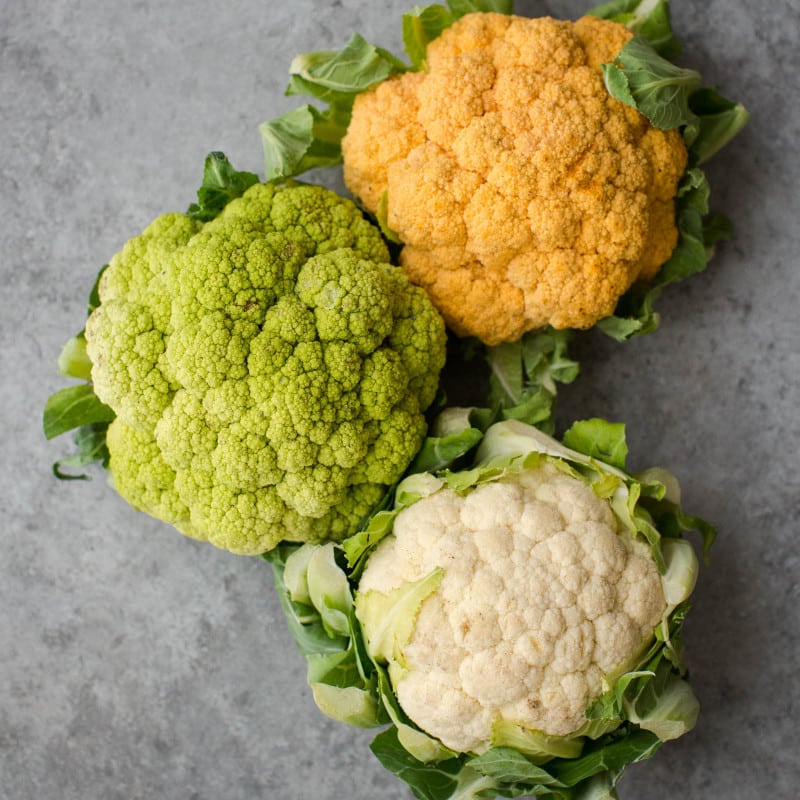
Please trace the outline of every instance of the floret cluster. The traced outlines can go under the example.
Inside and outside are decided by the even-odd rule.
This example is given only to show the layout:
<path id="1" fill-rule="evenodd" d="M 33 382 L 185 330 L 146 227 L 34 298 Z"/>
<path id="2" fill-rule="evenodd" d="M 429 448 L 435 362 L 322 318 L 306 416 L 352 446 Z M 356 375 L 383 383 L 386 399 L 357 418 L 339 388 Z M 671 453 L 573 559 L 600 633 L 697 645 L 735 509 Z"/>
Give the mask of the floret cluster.
<path id="1" fill-rule="evenodd" d="M 217 219 L 203 224 L 183 214 L 162 215 L 112 259 L 99 284 L 100 305 L 87 321 L 86 336 L 95 394 L 117 414 L 106 435 L 115 489 L 133 505 L 175 525 L 181 532 L 238 553 L 256 554 L 270 549 L 281 540 L 339 539 L 352 532 L 406 467 L 423 440 L 426 428 L 423 412 L 433 399 L 444 358 L 444 324 L 422 290 L 411 286 L 402 272 L 388 263 L 388 254 L 379 233 L 350 202 L 321 187 L 278 188 L 260 183 L 229 204 Z"/>
<path id="2" fill-rule="evenodd" d="M 422 605 L 408 643 L 386 654 L 400 705 L 416 723 L 456 752 L 482 751 L 490 747 L 494 725 L 501 719 L 554 736 L 574 734 L 586 721 L 584 709 L 602 693 L 602 681 L 634 657 L 648 641 L 665 608 L 660 576 L 646 544 L 632 538 L 617 521 L 607 501 L 596 496 L 588 486 L 545 462 L 535 469 L 476 488 L 465 497 L 445 488 L 399 512 L 391 535 L 374 551 L 359 584 L 358 603 L 369 603 L 370 591 L 386 594 L 442 569 L 441 583 Z"/>
<path id="3" fill-rule="evenodd" d="M 388 225 L 405 244 L 400 261 L 413 281 L 425 287 L 453 330 L 491 344 L 519 338 L 526 331 L 548 325 L 558 328 L 587 328 L 613 312 L 621 295 L 636 281 L 653 278 L 678 241 L 674 203 L 678 182 L 687 166 L 687 152 L 679 130 L 659 131 L 639 112 L 607 94 L 599 64 L 612 61 L 632 34 L 625 26 L 588 16 L 575 23 L 547 18 L 531 19 L 500 14 L 471 14 L 460 19 L 427 47 L 427 70 L 399 75 L 358 96 L 342 147 L 346 185 L 374 213 L 385 195 Z"/>

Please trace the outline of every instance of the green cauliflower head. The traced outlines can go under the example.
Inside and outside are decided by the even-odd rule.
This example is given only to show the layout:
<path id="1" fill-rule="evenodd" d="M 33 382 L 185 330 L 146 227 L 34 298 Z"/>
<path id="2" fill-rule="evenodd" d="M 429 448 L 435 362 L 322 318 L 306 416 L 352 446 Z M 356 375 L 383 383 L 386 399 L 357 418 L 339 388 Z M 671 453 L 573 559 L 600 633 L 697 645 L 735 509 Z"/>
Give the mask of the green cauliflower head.
<path id="1" fill-rule="evenodd" d="M 86 336 L 95 394 L 117 414 L 108 432 L 109 467 L 116 490 L 134 506 L 172 524 L 182 532 L 239 554 L 266 552 L 282 540 L 309 541 L 345 538 L 380 499 L 387 486 L 399 478 L 420 446 L 425 433 L 424 412 L 434 398 L 445 355 L 445 326 L 423 291 L 409 283 L 400 269 L 391 266 L 381 237 L 353 203 L 322 187 L 255 185 L 205 225 L 178 212 L 162 215 L 112 259 L 99 284 L 100 304 L 87 321 Z"/>

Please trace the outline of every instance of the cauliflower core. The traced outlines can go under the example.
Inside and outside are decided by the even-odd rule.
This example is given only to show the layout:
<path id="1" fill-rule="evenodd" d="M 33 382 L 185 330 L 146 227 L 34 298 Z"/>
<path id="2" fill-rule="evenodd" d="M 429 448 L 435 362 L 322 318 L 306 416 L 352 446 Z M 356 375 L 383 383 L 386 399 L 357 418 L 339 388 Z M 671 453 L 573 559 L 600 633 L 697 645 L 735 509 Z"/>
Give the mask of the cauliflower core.
<path id="1" fill-rule="evenodd" d="M 587 485 L 546 463 L 517 476 L 478 486 L 465 497 L 445 488 L 399 512 L 392 534 L 372 554 L 361 578 L 356 607 L 363 625 L 361 606 L 373 592 L 384 594 L 419 580 L 439 569 L 443 572 L 439 586 L 422 603 L 409 641 L 388 658 L 399 704 L 416 724 L 456 752 L 482 751 L 490 746 L 493 723 L 503 719 L 550 735 L 571 735 L 585 723 L 584 709 L 601 694 L 601 678 L 629 662 L 652 636 L 666 606 L 661 580 L 648 548 L 621 529 L 606 500 L 597 497 Z"/>
<path id="2" fill-rule="evenodd" d="M 573 22 L 482 13 L 464 16 L 427 47 L 427 70 L 391 78 L 356 99 L 352 120 L 342 144 L 345 184 L 374 213 L 385 191 L 388 205 L 387 222 L 405 244 L 400 260 L 411 280 L 425 288 L 456 334 L 477 336 L 489 345 L 519 338 L 524 332 L 550 324 L 556 328 L 587 328 L 614 311 L 619 297 L 638 279 L 651 279 L 674 250 L 678 235 L 674 219 L 674 197 L 688 159 L 680 132 L 655 130 L 642 114 L 608 95 L 599 64 L 612 61 L 632 34 L 624 26 L 589 16 Z"/>
<path id="3" fill-rule="evenodd" d="M 423 413 L 434 397 L 445 353 L 444 324 L 422 289 L 411 285 L 401 270 L 390 265 L 381 236 L 352 203 L 319 186 L 278 187 L 258 184 L 227 205 L 219 217 L 204 225 L 182 214 L 163 214 L 112 259 L 99 284 L 100 305 L 87 321 L 86 336 L 95 392 L 118 416 L 108 429 L 109 466 L 116 490 L 134 506 L 175 525 L 180 531 L 238 553 L 255 554 L 270 549 L 281 540 L 304 541 L 345 538 L 380 499 L 388 485 L 398 479 L 421 444 L 426 428 Z"/>

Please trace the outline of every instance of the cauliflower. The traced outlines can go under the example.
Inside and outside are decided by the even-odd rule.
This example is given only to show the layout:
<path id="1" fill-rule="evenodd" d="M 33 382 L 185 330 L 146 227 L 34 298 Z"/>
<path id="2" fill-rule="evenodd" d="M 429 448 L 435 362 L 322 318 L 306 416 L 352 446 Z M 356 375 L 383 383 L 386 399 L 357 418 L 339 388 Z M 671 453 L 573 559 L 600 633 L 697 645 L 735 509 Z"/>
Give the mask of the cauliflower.
<path id="1" fill-rule="evenodd" d="M 470 469 L 407 475 L 396 488 L 395 509 L 378 511 L 358 533 L 341 543 L 288 548 L 270 556 L 291 629 L 308 660 L 308 677 L 317 705 L 329 716 L 363 727 L 392 724 L 373 741 L 373 752 L 421 796 L 434 787 L 441 798 L 538 795 L 555 785 L 577 792 L 613 788 L 622 768 L 694 727 L 699 705 L 684 675 L 680 634 L 699 566 L 693 548 L 680 534 L 693 527 L 703 531 L 709 547 L 714 532 L 707 524 L 680 511 L 677 481 L 663 470 L 650 470 L 635 477 L 625 471 L 624 427 L 595 419 L 574 424 L 561 442 L 524 423 L 508 419 L 487 428 Z"/>
<path id="2" fill-rule="evenodd" d="M 400 261 L 411 280 L 425 288 L 451 328 L 460 335 L 475 335 L 489 345 L 519 338 L 524 332 L 550 324 L 555 328 L 587 328 L 613 312 L 621 295 L 637 280 L 653 278 L 676 246 L 675 201 L 678 184 L 687 167 L 687 152 L 680 131 L 655 129 L 642 114 L 608 94 L 599 65 L 613 60 L 632 35 L 624 25 L 587 16 L 574 23 L 547 18 L 531 19 L 488 12 L 464 15 L 428 45 L 426 70 L 392 77 L 356 97 L 350 123 L 341 144 L 346 185 L 373 214 L 386 207 L 388 225 L 404 244 Z"/>
<path id="3" fill-rule="evenodd" d="M 184 533 L 237 553 L 258 554 L 282 540 L 340 539 L 349 534 L 403 472 L 421 444 L 426 428 L 423 412 L 433 400 L 444 359 L 444 324 L 422 290 L 411 285 L 401 270 L 390 265 L 380 234 L 351 202 L 322 187 L 255 185 L 205 225 L 185 214 L 164 214 L 124 246 L 100 277 L 98 306 L 87 321 L 85 337 L 95 395 L 117 415 L 106 433 L 114 488 L 132 505 L 170 523 Z"/>
<path id="4" fill-rule="evenodd" d="M 446 487 L 398 513 L 392 533 L 372 554 L 360 580 L 356 606 L 371 654 L 388 662 L 400 705 L 416 724 L 457 752 L 487 750 L 497 721 L 507 721 L 551 735 L 565 736 L 577 732 L 586 721 L 584 711 L 602 692 L 603 677 L 613 673 L 643 650 L 666 607 L 660 577 L 647 545 L 635 539 L 615 518 L 607 499 L 597 497 L 589 486 L 544 461 L 532 470 L 478 486 L 465 497 Z M 389 595 L 438 571 L 442 572 L 436 588 L 422 604 L 408 643 L 384 636 L 385 606 Z"/>

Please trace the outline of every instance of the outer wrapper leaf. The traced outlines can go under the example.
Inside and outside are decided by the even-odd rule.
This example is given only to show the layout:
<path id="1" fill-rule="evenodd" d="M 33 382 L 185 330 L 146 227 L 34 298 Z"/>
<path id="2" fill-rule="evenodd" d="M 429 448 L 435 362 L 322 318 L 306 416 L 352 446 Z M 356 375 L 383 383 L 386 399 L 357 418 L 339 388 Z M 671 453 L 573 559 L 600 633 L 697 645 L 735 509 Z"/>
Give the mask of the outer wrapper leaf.
<path id="1" fill-rule="evenodd" d="M 723 218 L 709 214 L 709 200 L 710 188 L 703 171 L 695 167 L 686 173 L 680 184 L 676 201 L 676 217 L 679 234 L 678 244 L 653 281 L 648 284 L 636 284 L 621 298 L 614 315 L 599 321 L 597 326 L 606 334 L 620 341 L 655 330 L 658 326 L 659 319 L 653 305 L 664 287 L 705 270 L 714 251 L 714 244 L 729 235 L 731 225 Z"/>
<path id="2" fill-rule="evenodd" d="M 86 352 L 86 340 L 83 330 L 82 332 L 68 340 L 64 345 L 58 359 L 58 369 L 60 374 L 69 377 L 73 377 L 83 381 L 89 381 L 91 377 L 91 362 Z"/>
<path id="3" fill-rule="evenodd" d="M 342 124 L 332 109 L 325 113 L 308 104 L 261 124 L 260 128 L 265 160 L 265 176 L 268 181 L 282 181 L 315 168 L 333 166 L 341 163 L 341 139 L 346 131 L 346 123 Z"/>
<path id="4" fill-rule="evenodd" d="M 465 14 L 478 12 L 491 13 L 513 14 L 513 0 L 448 0 L 448 4 L 455 17 L 459 18 Z"/>
<path id="5" fill-rule="evenodd" d="M 454 22 L 454 16 L 448 9 L 441 5 L 435 4 L 424 8 L 416 7 L 410 12 L 403 15 L 402 21 L 403 41 L 405 51 L 408 56 L 413 69 L 418 70 L 424 68 L 426 59 L 427 45 L 436 38 Z"/>
<path id="6" fill-rule="evenodd" d="M 680 55 L 680 47 L 672 31 L 669 12 L 669 0 L 617 0 L 602 4 L 588 11 L 586 14 L 623 24 L 646 39 L 662 57 L 673 59 Z"/>
<path id="7" fill-rule="evenodd" d="M 649 42 L 642 37 L 634 36 L 622 49 L 612 64 L 602 64 L 605 85 L 610 94 L 622 102 L 637 109 L 648 118 L 655 127 L 666 130 L 695 123 L 695 116 L 689 106 L 689 98 L 694 91 L 700 88 L 702 80 L 699 72 L 678 67 L 659 55 Z"/>
<path id="8" fill-rule="evenodd" d="M 113 410 L 101 402 L 94 393 L 91 381 L 91 364 L 86 353 L 86 341 L 82 331 L 64 345 L 58 360 L 59 370 L 63 375 L 80 379 L 85 382 L 58 390 L 47 399 L 43 415 L 43 430 L 46 438 L 51 439 L 71 431 L 75 431 L 73 438 L 77 451 L 54 462 L 52 468 L 53 475 L 60 480 L 89 480 L 88 473 L 74 473 L 63 469 L 82 468 L 99 461 L 103 467 L 108 467 L 109 453 L 106 444 L 106 432 L 110 423 L 115 417 Z M 96 281 L 89 299 L 89 314 L 99 303 Z"/>
<path id="9" fill-rule="evenodd" d="M 690 108 L 697 118 L 697 132 L 691 146 L 694 162 L 699 165 L 706 161 L 727 144 L 745 126 L 749 119 L 749 114 L 742 104 L 725 99 L 714 88 L 704 87 L 693 93 L 689 99 Z"/>
<path id="10" fill-rule="evenodd" d="M 204 222 L 215 218 L 230 201 L 242 195 L 251 186 L 258 182 L 258 177 L 255 173 L 237 171 L 230 162 L 225 154 L 220 152 L 212 152 L 206 157 L 202 183 L 197 193 L 198 201 L 189 206 L 187 213 L 190 217 Z"/>
<path id="11" fill-rule="evenodd" d="M 394 74 L 405 71 L 407 67 L 398 59 L 387 51 L 371 44 L 358 34 L 354 34 L 346 46 L 341 51 L 319 51 L 299 55 L 294 59 L 290 68 L 290 82 L 286 91 L 287 95 L 304 94 L 312 96 L 329 103 L 351 105 L 355 96 Z"/>
<path id="12" fill-rule="evenodd" d="M 97 398 L 90 384 L 85 383 L 59 390 L 48 398 L 44 411 L 43 420 L 43 427 L 46 438 L 50 439 L 84 425 L 98 423 L 107 423 L 113 420 L 115 416 L 114 412 Z"/>
<path id="13" fill-rule="evenodd" d="M 265 162 L 265 176 L 268 181 L 282 181 L 316 168 L 334 166 L 341 163 L 341 141 L 349 124 L 353 101 L 357 95 L 392 75 L 405 71 L 407 67 L 389 52 L 371 44 L 355 33 L 346 46 L 341 51 L 317 51 L 296 56 L 290 68 L 290 81 L 286 90 L 287 95 L 309 95 L 327 104 L 325 111 L 306 104 L 260 125 Z"/>
<path id="14" fill-rule="evenodd" d="M 587 454 L 593 458 L 601 460 L 613 466 L 624 469 L 628 450 L 625 438 L 625 426 L 620 423 L 612 424 L 600 419 L 592 419 L 574 423 L 570 429 L 565 432 L 563 441 L 566 446 Z"/>
<path id="15" fill-rule="evenodd" d="M 307 678 L 320 711 L 332 718 L 359 727 L 375 727 L 386 723 L 389 719 L 383 710 L 375 688 L 377 680 L 364 668 L 367 659 L 359 628 L 353 613 L 353 603 L 345 574 L 332 562 L 317 570 L 314 585 L 297 591 L 307 576 L 292 576 L 295 597 L 287 586 L 287 573 L 292 574 L 291 559 L 301 561 L 300 573 L 307 569 L 313 559 L 327 562 L 332 555 L 334 547 L 280 545 L 262 557 L 272 565 L 276 589 L 290 631 L 307 663 Z M 341 633 L 340 623 L 344 618 L 347 632 Z"/>
<path id="16" fill-rule="evenodd" d="M 86 424 L 77 429 L 74 436 L 74 441 L 78 452 L 55 462 L 52 467 L 53 475 L 62 480 L 89 480 L 89 475 L 85 473 L 64 472 L 64 468 L 82 468 L 98 462 L 106 469 L 109 462 L 109 454 L 106 442 L 107 422 Z"/>
<path id="17" fill-rule="evenodd" d="M 542 331 L 528 333 L 518 341 L 505 343 L 486 349 L 486 359 L 490 369 L 490 387 L 488 401 L 490 407 L 498 409 L 497 417 L 501 419 L 516 419 L 535 426 L 548 433 L 554 430 L 554 405 L 557 392 L 556 383 L 570 384 L 578 375 L 580 365 L 568 356 L 567 349 L 571 336 L 570 331 L 558 331 L 548 328 Z"/>
<path id="18" fill-rule="evenodd" d="M 606 741 L 579 758 L 568 762 L 564 761 L 552 765 L 550 770 L 555 778 L 568 786 L 575 786 L 586 780 L 603 773 L 619 773 L 630 764 L 636 763 L 652 756 L 662 743 L 655 735 L 649 732 L 633 730 L 623 737 Z"/>
<path id="19" fill-rule="evenodd" d="M 383 766 L 407 784 L 416 797 L 425 800 L 448 800 L 457 796 L 453 793 L 458 789 L 459 777 L 463 769 L 463 760 L 458 758 L 432 763 L 424 763 L 415 758 L 400 744 L 396 727 L 391 727 L 375 737 L 370 746 L 372 751 Z"/>

